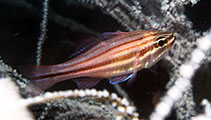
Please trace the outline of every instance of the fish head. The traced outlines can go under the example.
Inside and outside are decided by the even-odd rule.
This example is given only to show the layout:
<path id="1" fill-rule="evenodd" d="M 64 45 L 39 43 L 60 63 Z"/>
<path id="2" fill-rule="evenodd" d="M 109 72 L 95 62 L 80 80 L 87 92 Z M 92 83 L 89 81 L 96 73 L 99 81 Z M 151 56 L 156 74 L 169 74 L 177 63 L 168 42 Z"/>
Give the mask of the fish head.
<path id="1" fill-rule="evenodd" d="M 151 50 L 150 59 L 149 63 L 151 64 L 150 66 L 154 64 L 162 58 L 163 55 L 164 57 L 164 55 L 171 47 L 175 41 L 176 37 L 174 36 L 175 35 L 169 32 L 155 31 L 158 34 L 154 34 L 152 41 L 152 45 L 151 48 L 152 46 Z"/>
<path id="2" fill-rule="evenodd" d="M 175 39 L 176 37 L 172 34 L 174 33 L 164 32 L 159 32 L 157 33 L 159 34 L 155 35 L 154 40 L 154 44 L 153 44 L 155 49 L 160 50 L 158 49 L 167 50 L 173 45 L 174 41 L 175 43 Z"/>

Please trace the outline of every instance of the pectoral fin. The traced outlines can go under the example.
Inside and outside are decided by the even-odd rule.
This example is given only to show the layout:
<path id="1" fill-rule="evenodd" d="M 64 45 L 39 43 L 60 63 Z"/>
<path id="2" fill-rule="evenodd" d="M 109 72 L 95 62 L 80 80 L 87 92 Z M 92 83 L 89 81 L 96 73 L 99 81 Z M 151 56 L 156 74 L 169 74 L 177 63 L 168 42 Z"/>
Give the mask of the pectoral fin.
<path id="1" fill-rule="evenodd" d="M 134 62 L 134 68 L 133 73 L 129 74 L 116 77 L 112 78 L 109 82 L 111 84 L 117 84 L 128 80 L 128 85 L 131 85 L 132 83 L 135 79 L 137 73 L 139 61 L 139 59 L 138 59 L 140 55 L 140 52 L 138 52 L 136 56 L 137 56 L 137 58 Z"/>
<path id="2" fill-rule="evenodd" d="M 134 68 L 133 75 L 134 73 L 133 78 L 134 79 L 130 79 L 127 84 L 129 86 L 131 86 L 135 79 L 136 75 L 138 71 L 138 65 L 140 64 L 139 59 L 140 55 L 140 51 L 139 50 L 136 56 L 136 59 L 134 63 Z"/>

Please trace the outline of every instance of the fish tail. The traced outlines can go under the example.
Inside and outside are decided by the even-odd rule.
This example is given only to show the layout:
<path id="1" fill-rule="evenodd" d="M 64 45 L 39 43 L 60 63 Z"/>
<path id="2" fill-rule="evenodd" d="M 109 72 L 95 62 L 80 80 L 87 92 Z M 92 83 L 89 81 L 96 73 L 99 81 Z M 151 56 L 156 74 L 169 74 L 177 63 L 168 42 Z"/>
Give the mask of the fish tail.
<path id="1" fill-rule="evenodd" d="M 47 78 L 42 78 L 34 80 L 29 80 L 27 84 L 27 88 L 30 89 L 35 89 L 39 91 L 43 91 L 47 89 L 48 88 L 52 87 L 52 86 L 60 81 L 61 80 L 56 79 L 56 77 L 51 78 L 45 77 Z"/>
<path id="2" fill-rule="evenodd" d="M 25 77 L 31 79 L 29 78 L 34 78 L 48 75 L 52 74 L 52 68 L 49 64 L 49 66 L 47 65 L 23 65 L 19 66 L 19 69 L 18 69 L 21 74 Z"/>
<path id="3" fill-rule="evenodd" d="M 43 91 L 52 86 L 61 80 L 57 79 L 56 80 L 56 76 L 52 77 L 50 77 L 48 76 L 52 74 L 51 70 L 52 72 L 52 67 L 49 65 L 21 65 L 23 66 L 19 66 L 19 71 L 23 76 L 29 80 L 27 84 L 27 91 L 31 91 L 29 92 L 35 94 L 34 91 Z M 37 90 L 34 90 L 35 89 Z"/>
<path id="4" fill-rule="evenodd" d="M 58 73 L 58 74 L 53 70 L 57 67 L 56 66 L 50 65 L 37 65 L 39 66 L 31 65 L 23 65 L 22 67 L 21 65 L 19 69 L 21 74 L 29 80 L 27 84 L 27 85 L 31 90 L 31 88 L 35 89 L 34 88 L 38 89 L 42 91 L 46 90 L 46 89 L 51 87 L 57 83 L 66 80 L 71 79 L 76 77 L 78 77 L 71 74 L 73 73 Z"/>

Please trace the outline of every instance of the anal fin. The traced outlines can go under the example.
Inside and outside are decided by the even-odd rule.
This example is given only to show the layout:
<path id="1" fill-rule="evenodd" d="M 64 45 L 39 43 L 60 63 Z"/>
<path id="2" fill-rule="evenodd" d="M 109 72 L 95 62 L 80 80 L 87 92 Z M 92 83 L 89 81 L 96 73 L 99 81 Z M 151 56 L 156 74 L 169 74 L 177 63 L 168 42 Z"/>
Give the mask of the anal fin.
<path id="1" fill-rule="evenodd" d="M 84 78 L 79 78 L 72 80 L 77 84 L 78 88 L 83 89 L 89 88 L 93 87 L 99 83 L 101 79 L 97 78 L 86 78 L 82 77 Z"/>

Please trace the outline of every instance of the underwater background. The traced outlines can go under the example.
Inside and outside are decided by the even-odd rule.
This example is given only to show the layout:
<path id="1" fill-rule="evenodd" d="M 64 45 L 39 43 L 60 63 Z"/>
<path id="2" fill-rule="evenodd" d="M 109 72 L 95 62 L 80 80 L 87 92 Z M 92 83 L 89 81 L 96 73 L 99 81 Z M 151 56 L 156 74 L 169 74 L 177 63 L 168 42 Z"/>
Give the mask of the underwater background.
<path id="1" fill-rule="evenodd" d="M 145 0 L 49 0 L 49 5 L 47 31 L 46 39 L 42 47 L 42 51 L 41 64 L 46 65 L 57 64 L 69 60 L 71 55 L 76 52 L 77 48 L 80 47 L 83 41 L 78 41 L 77 37 L 83 35 L 98 36 L 104 32 L 131 31 L 141 29 L 154 29 L 166 31 L 174 33 L 177 37 L 175 44 L 165 57 L 149 69 L 144 69 L 138 72 L 135 82 L 130 86 L 125 82 L 116 85 L 112 85 L 105 79 L 100 82 L 92 91 L 78 90 L 76 85 L 71 79 L 57 84 L 44 91 L 53 96 L 48 96 L 44 93 L 40 95 L 32 96 L 26 91 L 27 81 L 18 70 L 18 66 L 31 64 L 35 65 L 38 39 L 41 31 L 40 26 L 43 16 L 43 8 L 44 0 L 0 0 L 0 60 L 0 85 L 5 87 L 0 88 L 2 94 L 0 98 L 1 104 L 8 108 L 0 107 L 0 118 L 5 120 L 7 109 L 11 116 L 17 119 L 21 111 L 28 113 L 28 119 L 50 120 L 51 119 L 90 120 L 108 120 L 153 119 L 154 114 L 166 119 L 167 120 L 185 120 L 194 119 L 194 117 L 207 112 L 201 103 L 204 98 L 211 102 L 211 52 L 210 48 L 203 51 L 203 59 L 197 63 L 197 67 L 193 71 L 185 89 L 180 91 L 181 95 L 175 101 L 172 97 L 172 105 L 167 113 L 162 116 L 156 111 L 159 104 L 169 94 L 168 90 L 176 85 L 178 80 L 190 73 L 181 73 L 181 66 L 188 64 L 192 65 L 193 51 L 199 48 L 200 44 L 200 39 L 206 36 L 210 36 L 211 20 L 211 9 L 209 0 Z M 10 79 L 17 87 L 16 91 L 20 96 L 16 101 L 9 101 L 13 95 L 7 91 L 7 87 L 10 88 L 10 82 L 6 85 L 1 82 Z M 12 105 L 18 104 L 18 100 L 26 101 L 20 109 L 14 109 Z M 116 94 L 122 98 L 117 99 L 112 95 L 107 92 Z M 69 94 L 59 93 L 55 91 L 65 91 Z M 207 37 L 209 45 L 211 38 Z M 130 107 L 134 109 L 130 112 Z M 38 96 L 41 98 L 34 99 Z M 71 90 L 74 94 L 70 94 Z M 9 104 L 4 103 L 5 101 Z"/>

